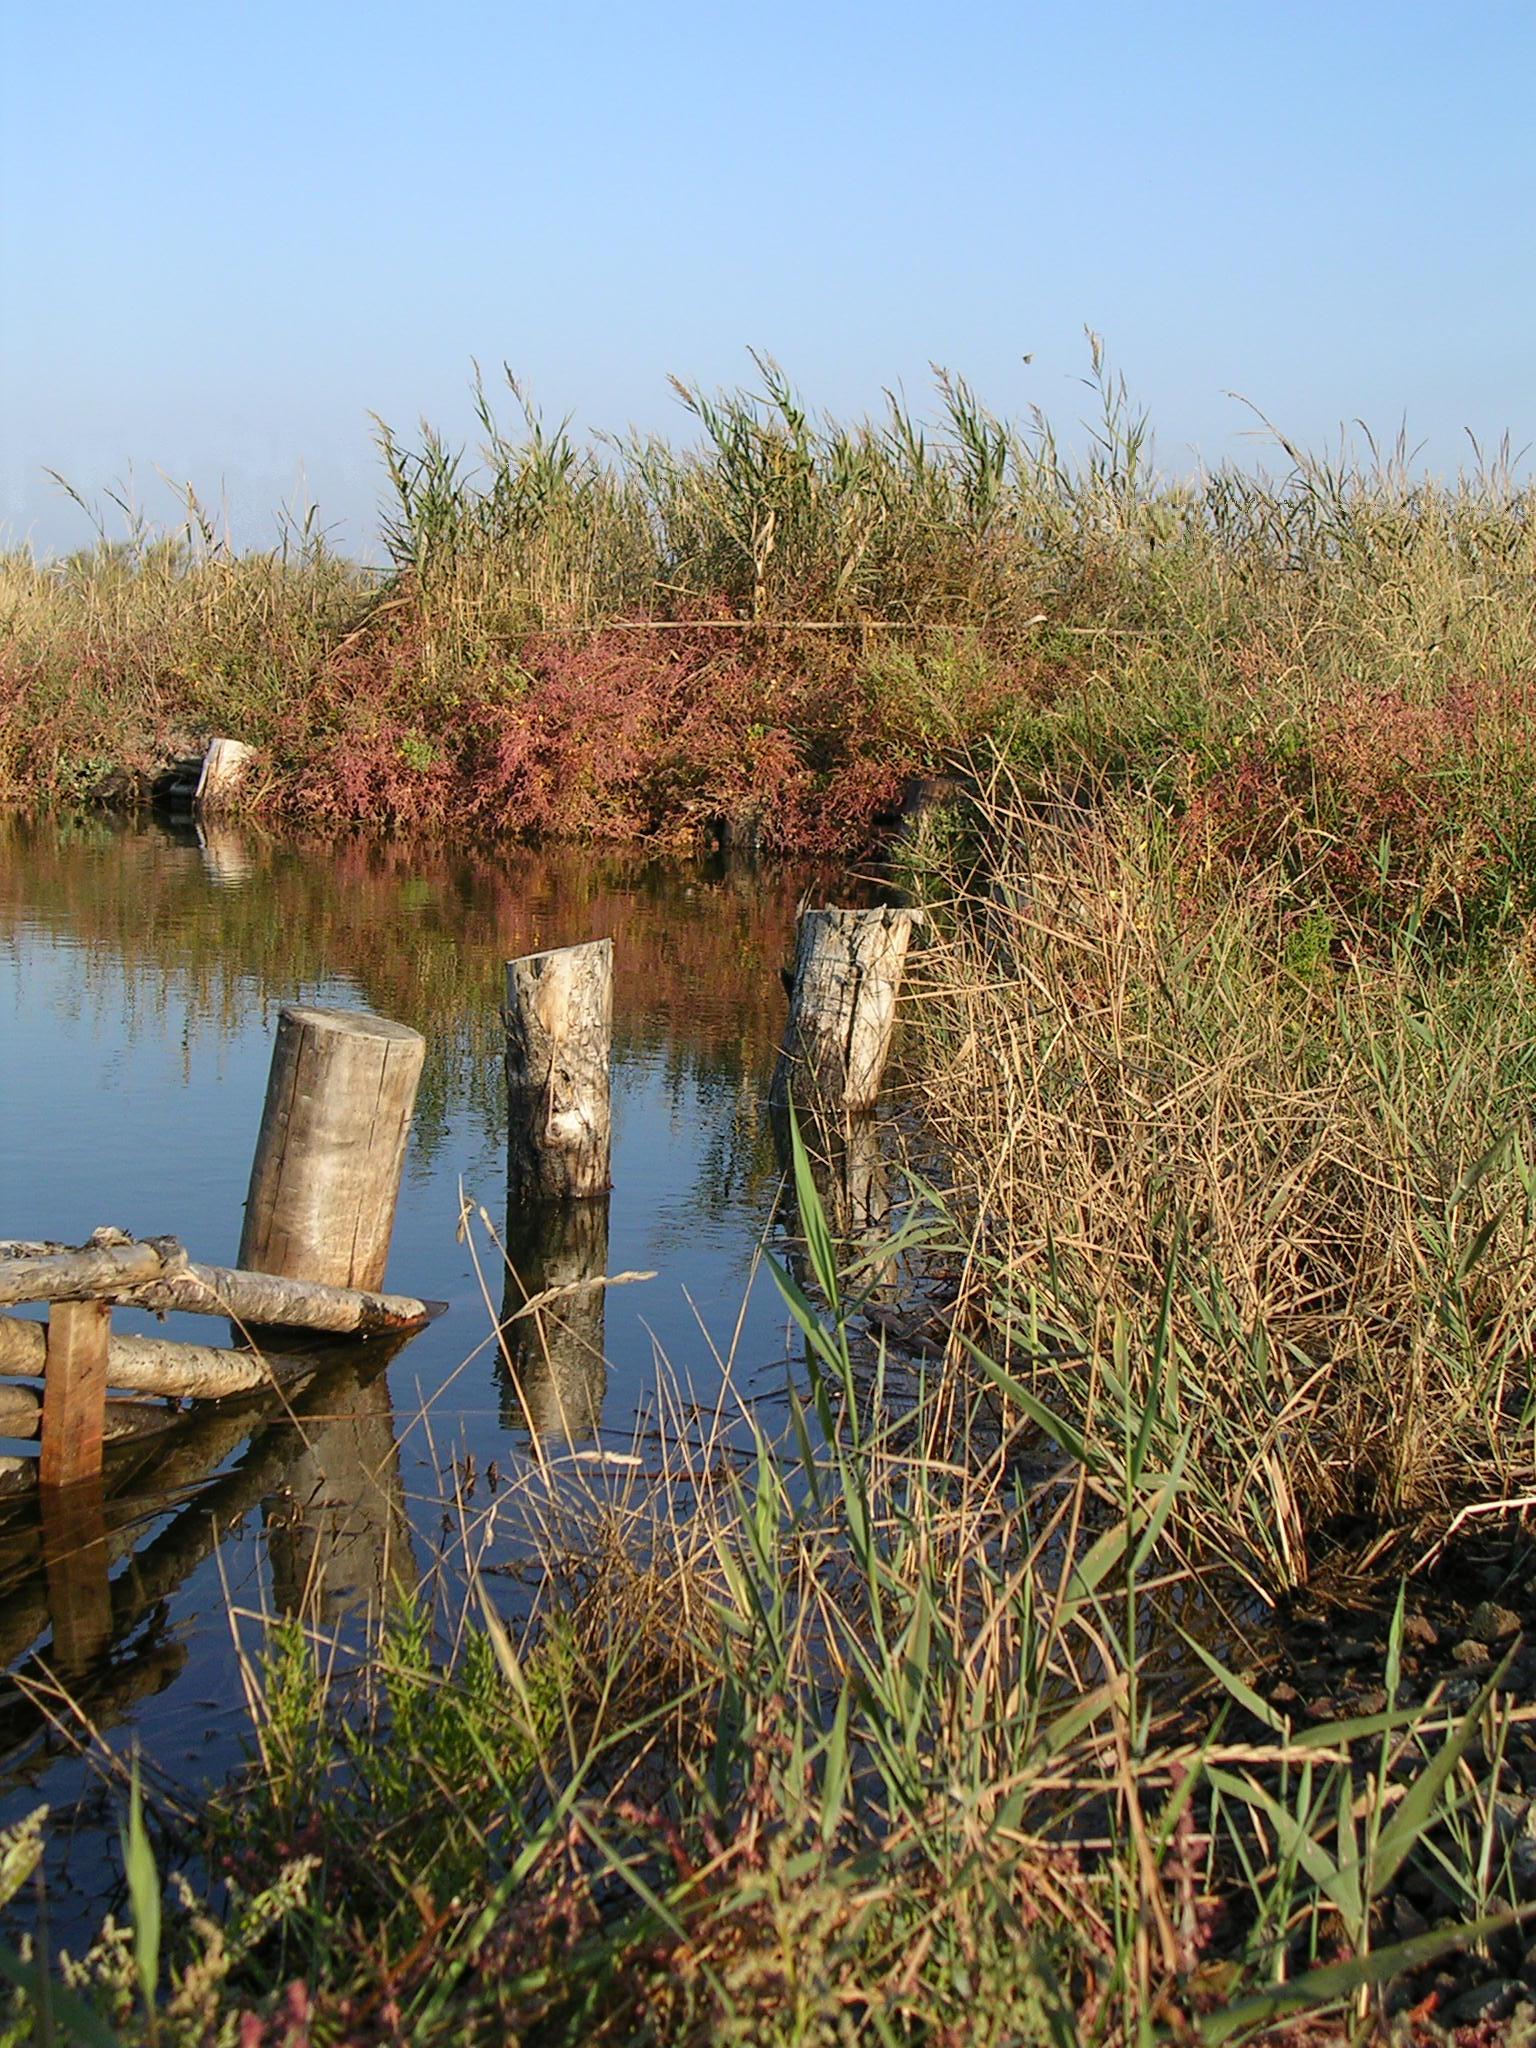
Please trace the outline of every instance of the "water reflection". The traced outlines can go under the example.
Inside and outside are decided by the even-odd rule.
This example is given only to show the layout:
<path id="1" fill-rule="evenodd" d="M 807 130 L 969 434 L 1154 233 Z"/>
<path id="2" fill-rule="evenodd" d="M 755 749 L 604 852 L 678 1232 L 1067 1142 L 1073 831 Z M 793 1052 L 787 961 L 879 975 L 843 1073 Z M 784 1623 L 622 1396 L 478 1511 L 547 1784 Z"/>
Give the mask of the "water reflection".
<path id="1" fill-rule="evenodd" d="M 365 1379 L 355 1373 L 332 1390 L 333 1413 L 306 1415 L 299 1447 L 283 1476 L 281 1488 L 268 1495 L 263 1508 L 273 1607 L 278 1613 L 299 1615 L 320 1628 L 333 1629 L 349 1617 L 377 1617 L 387 1609 L 394 1595 L 414 1584 L 415 1566 L 387 1378 L 376 1369 Z"/>
<path id="2" fill-rule="evenodd" d="M 415 1570 L 384 1365 L 388 1347 L 353 1346 L 338 1350 L 338 1363 L 293 1398 L 283 1419 L 271 1421 L 254 1402 L 233 1402 L 195 1411 L 157 1441 L 112 1446 L 100 1481 L 15 1502 L 0 1530 L 0 1649 L 9 1665 L 28 1652 L 0 1693 L 0 1769 L 21 1767 L 72 1702 L 80 1728 L 108 1733 L 139 1700 L 174 1678 L 187 1653 L 170 1629 L 170 1604 L 186 1580 L 259 1508 L 265 1520 L 274 1610 L 332 1626 L 356 1615 L 377 1616 L 397 1586 L 414 1582 Z M 248 1437 L 235 1462 L 218 1470 Z"/>
<path id="3" fill-rule="evenodd" d="M 242 1403 L 192 1413 L 163 1438 L 115 1446 L 98 1501 L 16 1504 L 0 1521 L 0 1757 L 0 1825 L 18 1811 L 20 1779 L 52 1769 L 60 1746 L 44 1707 L 62 1682 L 104 1736 L 123 1727 L 170 1769 L 211 1731 L 205 1696 L 234 1708 L 188 1771 L 216 1774 L 239 1757 L 240 1721 L 227 1603 L 294 1609 L 328 1627 L 377 1611 L 439 1536 L 441 1466 L 461 1453 L 507 1465 L 530 1449 L 631 1442 L 651 1400 L 658 1346 L 708 1402 L 719 1371 L 697 1321 L 739 1348 L 742 1374 L 767 1387 L 788 1364 L 787 1318 L 770 1284 L 750 1281 L 780 1178 L 760 1105 L 786 1013 L 778 969 L 790 957 L 796 902 L 808 886 L 849 898 L 847 879 L 617 853 L 472 849 L 384 840 L 284 840 L 240 825 L 167 833 L 96 819 L 63 825 L 0 818 L 0 1032 L 12 1076 L 0 1170 L 0 1236 L 80 1242 L 99 1224 L 180 1236 L 196 1257 L 233 1259 L 280 1001 L 362 1004 L 423 1031 L 430 1046 L 392 1253 L 390 1284 L 452 1306 L 382 1373 L 380 1353 L 337 1364 L 278 1417 Z M 615 939 L 613 1199 L 510 1229 L 498 1344 L 469 1252 L 455 1239 L 462 1195 L 503 1214 L 506 1130 L 501 1010 L 507 958 L 604 935 Z M 656 1282 L 612 1290 L 589 1283 L 621 1269 L 656 1270 Z M 159 1335 L 207 1338 L 207 1324 L 174 1322 Z M 878 1165 L 855 1201 L 877 1211 Z"/>
<path id="4" fill-rule="evenodd" d="M 510 1200 L 506 1237 L 507 1265 L 497 1366 L 503 1425 L 572 1446 L 594 1439 L 599 1431 L 607 1376 L 605 1337 L 607 1287 L 598 1284 L 608 1273 L 610 1200 L 606 1198 L 529 1206 Z"/>

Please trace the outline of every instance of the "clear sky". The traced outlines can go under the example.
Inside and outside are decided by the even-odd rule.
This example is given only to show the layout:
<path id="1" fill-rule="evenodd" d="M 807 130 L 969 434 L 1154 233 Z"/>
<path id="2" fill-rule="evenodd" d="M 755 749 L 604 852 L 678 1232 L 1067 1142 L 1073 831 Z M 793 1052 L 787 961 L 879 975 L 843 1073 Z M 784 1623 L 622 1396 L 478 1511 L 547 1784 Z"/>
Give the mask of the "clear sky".
<path id="1" fill-rule="evenodd" d="M 1473 432 L 1536 439 L 1536 7 L 1531 0 L 1139 0 L 761 5 L 571 0 L 563 5 L 264 0 L 59 5 L 0 0 L 0 529 L 47 550 L 80 544 L 90 529 L 43 473 L 58 468 L 89 494 L 129 478 L 149 511 L 169 511 L 161 470 L 228 504 L 238 539 L 262 542 L 299 480 L 349 548 L 368 548 L 379 484 L 368 413 L 409 429 L 421 414 L 467 435 L 470 362 L 512 363 L 547 409 L 588 426 L 686 429 L 665 376 L 741 382 L 749 344 L 776 354 L 817 407 L 860 413 L 897 380 L 918 391 L 933 359 L 967 373 L 1000 412 L 1039 403 L 1068 426 L 1084 410 L 1082 326 L 1096 327 L 1154 417 L 1165 468 L 1251 451 L 1239 390 L 1295 435 L 1316 443 L 1356 415 L 1390 435 L 1404 416 L 1434 467 L 1456 468 Z"/>

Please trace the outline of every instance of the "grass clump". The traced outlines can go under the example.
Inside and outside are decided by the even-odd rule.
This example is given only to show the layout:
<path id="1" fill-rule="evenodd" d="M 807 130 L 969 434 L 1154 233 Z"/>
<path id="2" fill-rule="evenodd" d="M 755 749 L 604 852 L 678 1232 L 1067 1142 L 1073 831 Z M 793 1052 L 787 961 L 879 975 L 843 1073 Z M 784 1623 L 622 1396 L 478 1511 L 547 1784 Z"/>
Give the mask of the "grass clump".
<path id="1" fill-rule="evenodd" d="M 1191 1536 L 1243 1561 L 1266 1589 L 1298 1585 L 1351 1517 L 1369 1533 L 1492 1494 L 1519 1492 L 1529 1478 L 1536 1159 L 1530 1108 L 1536 1069 L 1536 1000 L 1523 925 L 1507 918 L 1495 940 L 1465 912 L 1474 872 L 1453 893 L 1442 858 L 1463 826 L 1449 807 L 1414 896 L 1396 895 L 1400 917 L 1364 917 L 1358 894 L 1297 836 L 1278 858 L 1217 862 L 1188 812 L 1147 792 L 1053 793 L 1001 767 L 979 773 L 971 836 L 936 856 L 938 942 L 925 953 L 915 1018 L 925 1117 L 972 1251 L 957 1344 L 978 1347 L 990 1371 L 1034 1390 L 1091 1440 L 1158 1382 L 1154 1442 L 1190 1445 L 1179 1515 Z"/>

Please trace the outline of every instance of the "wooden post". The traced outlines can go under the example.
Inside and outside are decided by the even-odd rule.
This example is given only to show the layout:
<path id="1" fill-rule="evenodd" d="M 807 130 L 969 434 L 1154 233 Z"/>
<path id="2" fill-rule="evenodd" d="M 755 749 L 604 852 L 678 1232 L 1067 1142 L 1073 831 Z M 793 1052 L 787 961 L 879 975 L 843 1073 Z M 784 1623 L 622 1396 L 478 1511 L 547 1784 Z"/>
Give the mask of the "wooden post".
<path id="1" fill-rule="evenodd" d="M 921 913 L 888 908 L 865 911 L 830 909 L 804 911 L 800 920 L 789 1018 L 769 1097 L 774 1110 L 782 1115 L 793 1096 L 796 1108 L 838 1124 L 875 1106 L 893 1033 L 896 999 L 914 924 Z"/>
<path id="2" fill-rule="evenodd" d="M 193 809 L 199 815 L 210 814 L 227 805 L 234 799 L 255 755 L 255 749 L 245 743 L 225 737 L 216 737 L 209 741 L 193 796 Z"/>
<path id="3" fill-rule="evenodd" d="M 262 1122 L 253 1164 L 238 1264 L 244 1268 L 350 1288 L 377 1289 L 384 1277 L 414 1103 L 426 1046 L 416 1031 L 366 1012 L 285 1006 L 280 1016 Z"/>
<path id="4" fill-rule="evenodd" d="M 605 1195 L 610 1186 L 610 1076 L 613 970 L 613 941 L 602 939 L 509 961 L 506 985 L 507 1072 L 509 1111 L 509 1200 L 513 1205 L 538 1199 L 573 1200 Z"/>
<path id="5" fill-rule="evenodd" d="M 43 1487 L 62 1486 L 97 1477 L 101 1472 L 105 1422 L 110 1305 L 97 1301 L 51 1304 L 47 1333 L 39 1477 Z"/>

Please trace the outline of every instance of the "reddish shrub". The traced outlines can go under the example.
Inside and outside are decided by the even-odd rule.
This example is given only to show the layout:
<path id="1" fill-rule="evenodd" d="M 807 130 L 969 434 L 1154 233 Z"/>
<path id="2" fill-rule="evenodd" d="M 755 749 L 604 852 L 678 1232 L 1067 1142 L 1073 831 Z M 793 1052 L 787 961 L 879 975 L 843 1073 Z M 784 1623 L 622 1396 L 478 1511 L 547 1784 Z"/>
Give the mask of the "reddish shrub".
<path id="1" fill-rule="evenodd" d="M 1305 728 L 1254 740 L 1203 778 L 1193 792 L 1183 828 L 1187 848 L 1242 864 L 1280 860 L 1319 878 L 1348 907 L 1383 909 L 1416 901 L 1429 910 L 1469 912 L 1512 877 L 1536 815 L 1536 687 L 1490 680 L 1457 684 L 1432 703 L 1410 701 L 1401 691 L 1355 693 L 1319 708 Z"/>

